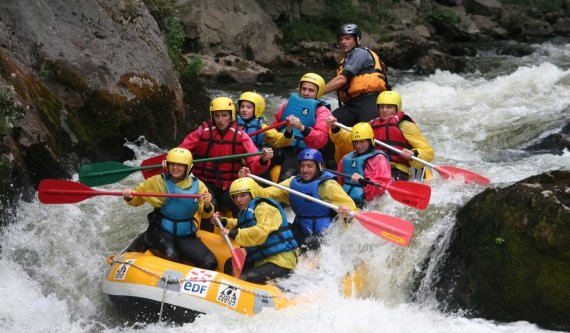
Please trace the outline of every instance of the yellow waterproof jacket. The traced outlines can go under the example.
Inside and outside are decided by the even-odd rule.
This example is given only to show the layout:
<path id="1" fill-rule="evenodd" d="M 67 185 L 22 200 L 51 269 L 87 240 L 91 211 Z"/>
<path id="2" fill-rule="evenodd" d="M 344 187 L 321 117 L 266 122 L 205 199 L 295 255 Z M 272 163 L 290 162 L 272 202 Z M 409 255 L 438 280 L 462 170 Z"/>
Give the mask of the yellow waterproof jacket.
<path id="1" fill-rule="evenodd" d="M 287 147 L 291 145 L 294 137 L 288 138 L 285 137 L 284 132 L 280 132 L 275 129 L 270 129 L 263 133 L 265 134 L 264 139 L 264 143 L 268 143 L 271 147 L 276 148 L 280 148 Z M 261 128 L 264 128 L 268 126 L 267 124 L 263 124 Z"/>
<path id="2" fill-rule="evenodd" d="M 257 206 L 254 213 L 257 222 L 255 226 L 239 229 L 235 239 L 236 243 L 244 247 L 256 246 L 265 243 L 270 233 L 279 229 L 282 222 L 280 218 L 281 214 L 277 208 L 265 202 L 261 202 Z M 266 263 L 270 262 L 278 266 L 292 270 L 296 268 L 297 262 L 297 250 L 279 253 L 258 261 L 253 264 L 257 267 Z M 227 228 L 232 229 L 236 228 L 238 220 L 235 218 L 227 218 Z"/>
<path id="3" fill-rule="evenodd" d="M 433 149 L 423 135 L 419 128 L 415 123 L 403 119 L 398 125 L 408 143 L 412 146 L 411 150 L 418 152 L 417 158 L 430 162 L 434 160 L 434 151 Z M 329 136 L 336 147 L 335 156 L 338 162 L 339 155 L 338 154 L 343 152 L 341 150 L 351 148 L 347 152 L 353 151 L 350 132 L 345 130 L 341 130 L 337 133 L 329 132 Z M 402 171 L 411 175 L 409 168 L 407 165 L 399 163 L 391 162 L 392 167 L 394 167 Z M 418 162 L 411 160 L 409 162 L 412 167 L 419 169 L 424 167 L 424 165 Z M 342 158 L 343 154 L 339 156 Z"/>
<path id="4" fill-rule="evenodd" d="M 135 187 L 134 192 L 139 193 L 167 193 L 166 183 L 160 174 L 147 179 Z M 146 202 L 155 208 L 159 208 L 163 206 L 166 201 L 167 197 L 145 197 L 135 196 L 130 201 L 126 201 L 129 206 L 141 206 Z M 211 217 L 215 211 L 215 208 L 208 212 L 204 212 L 204 204 L 202 199 L 199 200 L 199 208 L 197 212 L 198 216 L 205 218 Z M 174 184 L 182 189 L 187 189 L 191 187 L 193 181 L 191 177 L 188 177 Z M 208 189 L 204 183 L 198 180 L 199 184 L 198 189 L 199 195 L 208 192 Z"/>

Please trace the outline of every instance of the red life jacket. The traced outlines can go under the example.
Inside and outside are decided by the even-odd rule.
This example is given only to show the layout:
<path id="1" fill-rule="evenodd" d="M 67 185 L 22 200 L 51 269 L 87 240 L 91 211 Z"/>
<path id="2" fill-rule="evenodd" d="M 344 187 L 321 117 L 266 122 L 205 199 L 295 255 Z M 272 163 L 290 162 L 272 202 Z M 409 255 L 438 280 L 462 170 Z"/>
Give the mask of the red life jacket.
<path id="1" fill-rule="evenodd" d="M 369 122 L 374 132 L 375 139 L 379 140 L 400 150 L 405 149 L 403 148 L 409 149 L 413 148 L 408 142 L 405 137 L 399 126 L 399 123 L 404 120 L 414 122 L 409 116 L 402 112 L 398 112 L 392 117 L 386 120 L 382 120 L 378 117 Z M 378 149 L 383 151 L 389 155 L 391 163 L 392 162 L 403 164 L 409 167 L 410 166 L 409 162 L 401 157 L 401 155 L 381 146 L 377 145 Z"/>
<path id="2" fill-rule="evenodd" d="M 246 153 L 242 143 L 242 138 L 245 133 L 241 131 L 236 123 L 231 124 L 222 138 L 218 129 L 213 125 L 211 121 L 201 123 L 204 130 L 200 139 L 193 152 L 196 159 L 233 155 Z M 204 182 L 213 184 L 218 188 L 225 190 L 229 188 L 232 181 L 238 178 L 238 172 L 242 165 L 242 159 L 235 159 L 227 161 L 198 163 L 193 166 L 192 173 Z"/>

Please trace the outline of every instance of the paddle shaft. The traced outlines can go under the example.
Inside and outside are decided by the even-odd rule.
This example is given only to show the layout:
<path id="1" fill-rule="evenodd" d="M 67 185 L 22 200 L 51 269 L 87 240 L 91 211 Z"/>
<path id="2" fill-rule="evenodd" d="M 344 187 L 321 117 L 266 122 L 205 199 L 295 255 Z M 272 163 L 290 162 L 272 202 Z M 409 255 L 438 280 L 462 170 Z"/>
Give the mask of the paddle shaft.
<path id="1" fill-rule="evenodd" d="M 274 186 L 282 190 L 292 193 L 305 199 L 314 202 L 318 203 L 334 210 L 337 211 L 339 210 L 339 207 L 321 200 L 310 196 L 292 189 L 284 186 L 277 183 L 272 182 L 265 179 L 257 176 L 250 173 L 248 176 L 249 177 L 255 180 L 269 185 Z"/>
<path id="2" fill-rule="evenodd" d="M 267 126 L 263 128 L 247 134 L 247 135 L 251 137 L 266 131 L 272 129 L 286 125 L 288 121 L 287 120 L 283 120 L 285 121 L 278 122 L 271 125 Z"/>
<path id="3" fill-rule="evenodd" d="M 348 174 L 343 173 L 333 170 L 329 169 L 325 169 L 325 170 L 338 176 L 350 178 L 353 176 Z M 389 187 L 382 184 L 369 180 L 362 178 L 361 177 L 362 181 L 363 181 L 368 184 L 380 187 L 387 187 L 385 188 Z"/>
<path id="4" fill-rule="evenodd" d="M 249 177 L 255 180 L 269 185 L 274 186 L 280 189 L 301 197 L 305 199 L 322 205 L 332 209 L 338 212 L 339 208 L 338 206 L 334 205 L 313 197 L 305 194 L 284 186 L 267 180 L 257 176 L 250 173 L 248 176 Z M 395 228 L 390 225 L 384 225 L 383 228 L 394 234 L 401 234 L 401 231 Z M 362 214 L 352 212 L 348 212 L 350 216 L 355 218 L 360 221 L 359 217 Z"/>
<path id="5" fill-rule="evenodd" d="M 119 196 L 123 196 L 123 192 L 104 191 L 88 190 L 77 190 L 55 189 L 47 189 L 42 192 L 50 194 L 73 195 L 83 195 L 96 196 L 100 195 Z M 134 196 L 149 197 L 162 197 L 185 198 L 199 198 L 202 196 L 199 194 L 182 194 L 160 193 L 138 193 L 134 192 L 130 195 Z"/>
<path id="6" fill-rule="evenodd" d="M 401 155 L 403 154 L 403 151 L 385 143 L 379 140 L 375 139 L 375 143 L 383 147 L 393 151 Z M 410 158 L 415 161 L 434 169 L 437 169 L 437 166 L 433 164 L 422 159 L 416 157 L 412 155 Z M 350 131 L 352 130 L 352 128 L 337 122 L 336 125 L 337 126 L 345 130 Z"/>
<path id="7" fill-rule="evenodd" d="M 108 170 L 109 171 L 91 172 L 83 176 L 90 177 L 110 175 L 116 174 L 127 173 L 132 173 L 138 171 L 162 168 L 162 164 L 158 164 L 154 165 L 142 166 L 136 167 L 132 167 L 128 169 Z M 264 153 L 261 151 L 257 152 L 240 154 L 224 156 L 207 158 L 194 160 L 192 164 L 210 162 L 223 160 L 227 160 L 236 158 L 240 158 L 259 155 Z"/>
<path id="8" fill-rule="evenodd" d="M 228 235 L 227 234 L 223 234 L 223 238 L 224 238 L 227 244 L 231 251 L 232 249 L 233 251 L 233 246 L 230 240 Z M 223 230 L 224 228 L 221 222 L 218 217 L 215 217 L 215 221 L 217 225 L 220 230 Z"/>

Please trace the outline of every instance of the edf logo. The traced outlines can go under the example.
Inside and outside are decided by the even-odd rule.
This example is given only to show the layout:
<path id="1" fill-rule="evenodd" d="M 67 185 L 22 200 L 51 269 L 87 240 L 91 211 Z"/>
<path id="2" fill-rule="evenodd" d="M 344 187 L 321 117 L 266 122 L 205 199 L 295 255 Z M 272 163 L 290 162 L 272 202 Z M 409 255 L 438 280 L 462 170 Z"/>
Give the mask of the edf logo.
<path id="1" fill-rule="evenodd" d="M 193 293 L 202 295 L 203 294 L 207 291 L 208 287 L 206 285 L 199 283 L 185 282 L 183 286 L 183 288 L 185 291 Z"/>

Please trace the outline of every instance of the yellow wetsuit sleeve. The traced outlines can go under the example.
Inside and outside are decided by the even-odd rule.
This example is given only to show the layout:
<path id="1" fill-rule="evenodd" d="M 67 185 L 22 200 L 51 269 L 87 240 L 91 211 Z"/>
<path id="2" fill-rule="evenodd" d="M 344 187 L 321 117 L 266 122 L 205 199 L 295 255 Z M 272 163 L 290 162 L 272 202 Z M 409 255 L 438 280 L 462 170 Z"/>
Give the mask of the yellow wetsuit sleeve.
<path id="1" fill-rule="evenodd" d="M 351 139 L 350 131 L 342 129 L 338 132 L 333 134 L 332 130 L 329 130 L 329 137 L 335 146 L 335 161 L 338 163 L 345 155 L 354 150 Z"/>
<path id="2" fill-rule="evenodd" d="M 137 185 L 134 189 L 134 193 L 166 193 L 166 184 L 164 180 L 161 175 L 156 175 L 150 178 L 149 178 Z M 127 204 L 131 206 L 142 206 L 145 202 L 150 204 L 153 208 L 158 208 L 163 206 L 166 199 L 165 197 L 148 197 L 134 196 L 130 201 L 126 201 Z"/>
<path id="3" fill-rule="evenodd" d="M 208 212 L 204 211 L 204 203 L 202 199 L 200 197 L 199 207 L 197 213 L 200 217 L 205 218 L 207 218 L 212 217 L 215 211 L 215 207 L 212 202 L 211 205 L 212 209 Z M 199 194 L 203 194 L 209 191 L 207 187 L 202 181 L 198 180 L 199 184 L 198 191 Z"/>
<path id="4" fill-rule="evenodd" d="M 267 197 L 275 200 L 280 203 L 290 204 L 289 199 L 289 192 L 285 191 L 273 186 L 269 186 L 271 187 L 261 188 L 259 197 Z M 291 180 L 292 182 L 293 177 L 286 179 L 279 184 L 285 187 L 290 188 Z"/>
<path id="5" fill-rule="evenodd" d="M 271 129 L 265 132 L 264 142 L 270 145 L 271 147 L 276 148 L 281 148 L 286 147 L 291 145 L 293 141 L 293 136 L 290 138 L 286 138 L 284 134 L 285 133 L 280 132 L 275 129 Z M 267 127 L 269 125 L 263 124 L 263 128 Z"/>
<path id="6" fill-rule="evenodd" d="M 321 200 L 336 206 L 344 206 L 348 207 L 353 211 L 357 211 L 357 208 L 354 202 L 343 189 L 339 183 L 334 180 L 330 179 L 321 183 L 318 190 Z"/>
<path id="7" fill-rule="evenodd" d="M 254 213 L 257 222 L 255 226 L 244 228 L 240 228 L 235 240 L 240 246 L 247 247 L 259 245 L 264 243 L 271 232 L 279 229 L 281 223 L 280 214 L 278 209 L 265 202 L 261 202 L 257 206 Z"/>
<path id="8" fill-rule="evenodd" d="M 430 145 L 427 140 L 423 135 L 419 128 L 415 123 L 407 121 L 402 121 L 399 126 L 404 136 L 408 142 L 412 146 L 412 150 L 419 152 L 417 157 L 426 161 L 431 162 L 434 158 L 434 153 L 433 149 Z M 410 165 L 416 168 L 420 168 L 424 167 L 424 165 L 415 161 L 410 160 Z"/>
<path id="9" fill-rule="evenodd" d="M 166 183 L 161 175 L 156 175 L 139 184 L 134 190 L 135 193 L 167 193 L 166 187 Z M 140 206 L 147 202 L 154 208 L 159 208 L 163 206 L 166 200 L 166 197 L 144 197 L 136 196 L 126 204 L 133 206 Z M 204 212 L 203 202 L 200 198 L 198 213 L 201 217 L 211 217 L 215 211 L 215 207 L 208 213 Z M 187 178 L 175 184 L 180 188 L 186 189 L 192 186 L 193 178 Z M 205 184 L 198 180 L 199 181 L 198 192 L 201 194 L 207 192 L 208 190 Z M 192 198 L 187 200 L 193 200 Z"/>

